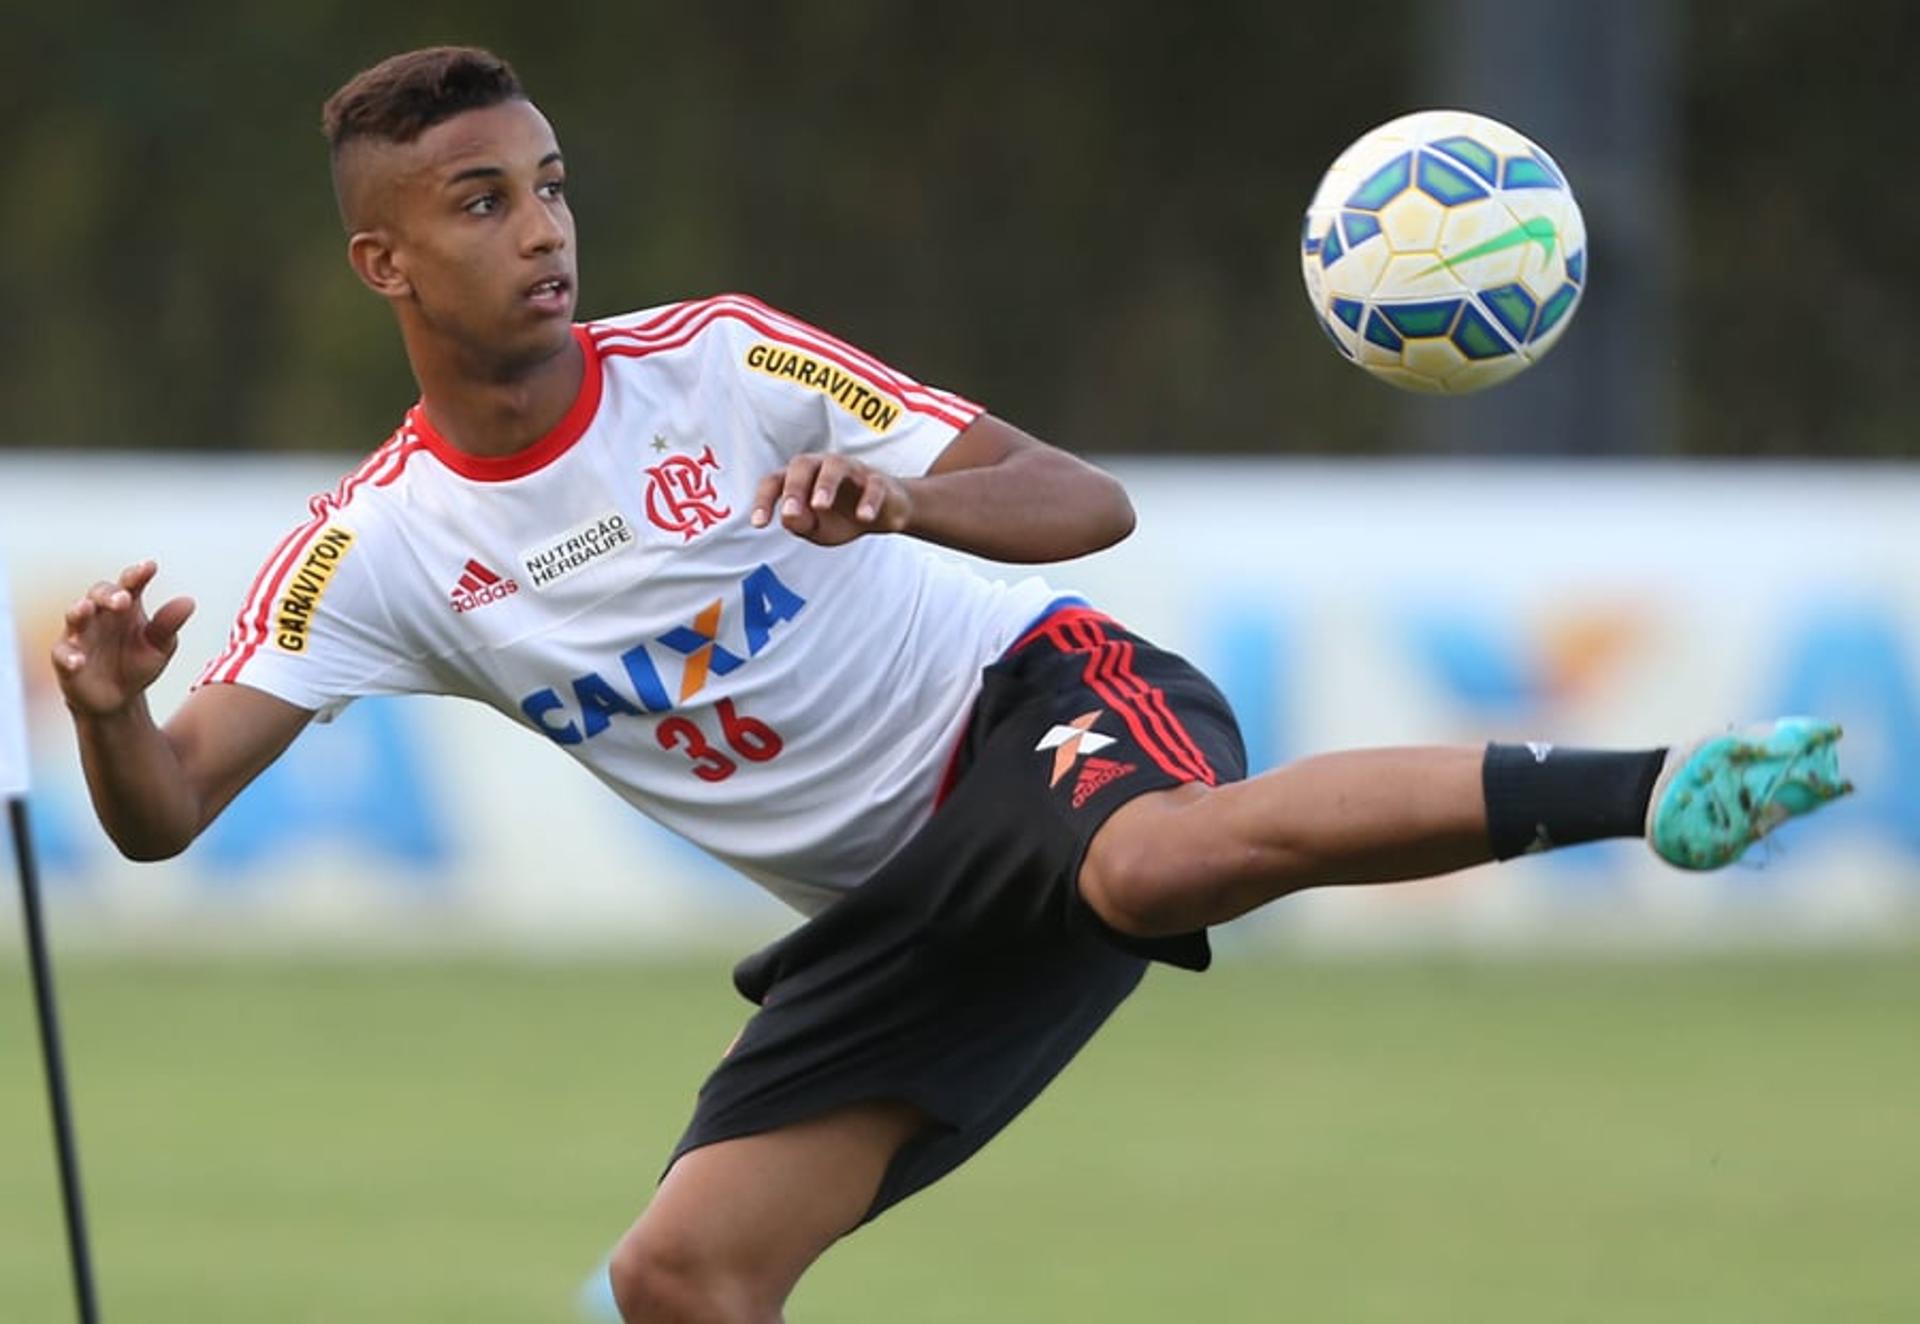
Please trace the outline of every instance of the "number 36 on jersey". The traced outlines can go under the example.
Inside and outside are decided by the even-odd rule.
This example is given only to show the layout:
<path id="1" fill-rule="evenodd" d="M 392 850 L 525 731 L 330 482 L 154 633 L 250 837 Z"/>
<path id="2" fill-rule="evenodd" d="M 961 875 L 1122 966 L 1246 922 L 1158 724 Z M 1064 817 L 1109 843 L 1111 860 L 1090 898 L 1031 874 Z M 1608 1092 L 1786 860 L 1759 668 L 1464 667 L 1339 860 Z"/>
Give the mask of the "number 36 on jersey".
<path id="1" fill-rule="evenodd" d="M 717 599 L 699 610 L 690 622 L 649 640 L 638 642 L 601 667 L 570 678 L 565 691 L 549 686 L 524 696 L 519 705 L 527 720 L 558 744 L 572 747 L 610 730 L 615 718 L 670 714 L 696 697 L 712 676 L 727 676 L 768 648 L 778 626 L 800 615 L 807 601 L 781 581 L 769 566 L 762 564 L 742 579 L 737 607 L 746 652 L 738 653 L 721 642 L 729 604 Z M 725 698 L 715 705 L 719 725 L 718 742 L 688 715 L 670 716 L 655 727 L 661 748 L 684 752 L 695 775 L 710 781 L 722 780 L 737 770 L 737 760 L 764 762 L 776 757 L 783 746 L 780 736 L 765 723 L 740 713 Z M 678 661 L 678 688 L 670 692 L 661 666 Z"/>

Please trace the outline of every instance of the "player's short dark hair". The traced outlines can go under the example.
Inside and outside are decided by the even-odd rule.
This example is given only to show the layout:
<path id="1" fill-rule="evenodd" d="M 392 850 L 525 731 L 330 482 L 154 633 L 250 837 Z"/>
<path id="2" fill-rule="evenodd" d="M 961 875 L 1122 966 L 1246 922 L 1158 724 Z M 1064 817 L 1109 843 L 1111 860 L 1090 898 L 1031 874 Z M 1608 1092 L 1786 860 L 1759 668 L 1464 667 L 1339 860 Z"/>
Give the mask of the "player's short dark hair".
<path id="1" fill-rule="evenodd" d="M 322 128 L 335 157 L 346 143 L 361 137 L 399 144 L 411 143 L 430 127 L 461 113 L 526 97 L 512 66 L 491 52 L 477 47 L 439 46 L 399 53 L 354 76 L 327 100 L 322 110 Z"/>

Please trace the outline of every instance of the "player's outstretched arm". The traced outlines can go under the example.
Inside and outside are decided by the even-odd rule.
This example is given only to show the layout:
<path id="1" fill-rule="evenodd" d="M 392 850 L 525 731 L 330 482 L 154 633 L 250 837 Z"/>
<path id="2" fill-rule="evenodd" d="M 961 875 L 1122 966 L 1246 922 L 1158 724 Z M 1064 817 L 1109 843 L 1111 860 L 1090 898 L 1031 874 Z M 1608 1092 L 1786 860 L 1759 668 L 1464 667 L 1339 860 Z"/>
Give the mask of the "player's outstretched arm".
<path id="1" fill-rule="evenodd" d="M 900 479 L 842 454 L 804 453 L 760 482 L 751 519 L 762 527 L 776 516 L 788 531 L 823 545 L 835 545 L 870 532 L 904 533 L 959 550 L 1006 562 L 1029 563 L 1062 560 L 1099 550 L 1126 537 L 1135 525 L 1131 504 L 1117 479 L 991 415 L 982 414 L 953 440 L 923 477 Z"/>
<path id="2" fill-rule="evenodd" d="M 64 632 L 52 648 L 51 661 L 73 719 L 89 791 L 103 827 L 124 855 L 143 860 L 166 858 L 181 852 L 233 797 L 280 754 L 311 718 L 311 713 L 257 690 L 237 685 L 208 686 L 190 696 L 163 730 L 151 718 L 145 693 L 176 652 L 179 631 L 195 608 L 190 598 L 172 598 L 149 616 L 141 601 L 158 568 L 150 561 L 126 568 L 114 582 L 98 582 L 66 612 Z"/>

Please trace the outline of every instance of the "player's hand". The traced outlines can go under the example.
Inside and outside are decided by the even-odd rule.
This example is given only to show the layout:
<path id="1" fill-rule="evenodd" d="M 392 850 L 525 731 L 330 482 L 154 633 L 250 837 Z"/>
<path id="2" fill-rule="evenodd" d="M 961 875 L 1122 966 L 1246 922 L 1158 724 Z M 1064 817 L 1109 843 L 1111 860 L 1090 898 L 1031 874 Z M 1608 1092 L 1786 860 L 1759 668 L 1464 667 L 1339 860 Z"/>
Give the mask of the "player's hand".
<path id="1" fill-rule="evenodd" d="M 126 710 L 164 670 L 177 648 L 179 631 L 194 610 L 194 602 L 185 596 L 169 600 L 149 617 L 142 603 L 142 594 L 158 571 L 151 560 L 124 569 L 117 580 L 98 582 L 65 613 L 65 631 L 50 650 L 53 668 L 69 708 L 92 716 L 111 716 Z"/>
<path id="2" fill-rule="evenodd" d="M 756 490 L 750 519 L 755 527 L 766 527 L 776 516 L 786 530 L 822 546 L 835 546 L 869 533 L 904 531 L 908 526 L 913 502 L 902 480 L 846 456 L 810 452 L 793 458 L 783 469 L 763 477 Z"/>

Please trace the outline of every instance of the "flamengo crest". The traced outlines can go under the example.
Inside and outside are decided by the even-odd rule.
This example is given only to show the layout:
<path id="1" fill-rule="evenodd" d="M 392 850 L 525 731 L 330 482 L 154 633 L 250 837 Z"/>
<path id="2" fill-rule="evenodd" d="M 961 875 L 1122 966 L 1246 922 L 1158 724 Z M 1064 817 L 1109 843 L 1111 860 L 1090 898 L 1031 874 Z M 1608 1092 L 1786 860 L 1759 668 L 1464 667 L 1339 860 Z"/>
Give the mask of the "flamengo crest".
<path id="1" fill-rule="evenodd" d="M 729 507 L 720 504 L 713 480 L 721 467 L 708 444 L 697 459 L 674 454 L 645 470 L 649 480 L 644 497 L 646 513 L 651 523 L 666 532 L 680 533 L 687 542 L 732 513 Z"/>

